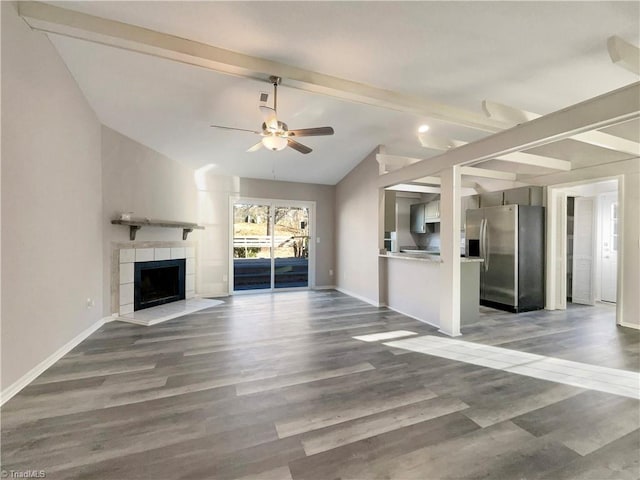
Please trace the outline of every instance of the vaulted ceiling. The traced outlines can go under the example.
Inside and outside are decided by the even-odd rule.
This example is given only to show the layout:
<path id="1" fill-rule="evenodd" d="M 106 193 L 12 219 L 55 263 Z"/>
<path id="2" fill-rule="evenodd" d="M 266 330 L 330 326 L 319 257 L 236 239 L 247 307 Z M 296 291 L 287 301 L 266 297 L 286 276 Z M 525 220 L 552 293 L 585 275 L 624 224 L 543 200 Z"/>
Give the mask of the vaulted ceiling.
<path id="1" fill-rule="evenodd" d="M 640 2 L 191 2 L 50 2 L 59 7 L 126 23 L 266 60 L 358 83 L 361 90 L 344 95 L 328 94 L 303 82 L 283 78 L 278 97 L 278 116 L 292 128 L 332 125 L 336 135 L 299 139 L 314 150 L 306 156 L 293 150 L 245 152 L 261 138 L 249 133 L 213 129 L 208 125 L 215 124 L 258 130 L 262 121 L 258 108 L 259 92 L 271 92 L 267 72 L 235 75 L 64 35 L 48 34 L 103 124 L 195 169 L 207 166 L 220 174 L 303 182 L 335 184 L 379 144 L 391 155 L 428 158 L 439 150 L 423 147 L 416 132 L 419 125 L 428 123 L 430 136 L 470 142 L 500 130 L 482 110 L 483 99 L 543 115 L 638 81 L 638 75 L 611 61 L 606 40 L 615 35 L 636 46 L 640 43 Z M 633 157 L 628 148 L 617 151 L 568 139 L 528 153 L 571 161 L 574 168 L 597 162 L 616 161 Z M 609 133 L 638 144 L 638 120 L 607 129 Z M 517 172 L 523 180 L 546 169 L 494 160 L 491 165 Z M 383 102 L 360 98 L 368 86 L 401 102 Z M 488 125 L 470 127 L 464 118 L 485 118 Z M 408 108 L 404 100 L 419 99 L 418 108 Z M 451 107 L 452 114 L 446 119 L 436 113 Z"/>

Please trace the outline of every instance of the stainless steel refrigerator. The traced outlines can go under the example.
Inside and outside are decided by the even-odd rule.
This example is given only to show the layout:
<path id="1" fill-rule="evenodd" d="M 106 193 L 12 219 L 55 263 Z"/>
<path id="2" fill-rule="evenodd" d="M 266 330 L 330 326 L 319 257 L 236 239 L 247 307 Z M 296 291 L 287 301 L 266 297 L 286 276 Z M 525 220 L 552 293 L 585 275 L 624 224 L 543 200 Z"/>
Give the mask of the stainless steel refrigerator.
<path id="1" fill-rule="evenodd" d="M 465 242 L 467 257 L 478 257 L 484 260 L 480 269 L 480 304 L 513 312 L 531 311 L 544 308 L 544 275 L 545 241 L 544 207 L 538 206 L 506 205 L 466 211 Z"/>

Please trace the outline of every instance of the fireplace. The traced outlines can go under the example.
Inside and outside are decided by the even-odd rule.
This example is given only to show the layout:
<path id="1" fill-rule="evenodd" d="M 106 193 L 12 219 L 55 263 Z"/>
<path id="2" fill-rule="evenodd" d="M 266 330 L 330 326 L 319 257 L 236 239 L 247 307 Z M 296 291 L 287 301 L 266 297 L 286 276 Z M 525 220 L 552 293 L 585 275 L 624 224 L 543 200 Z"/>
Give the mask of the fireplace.
<path id="1" fill-rule="evenodd" d="M 170 260 L 137 262 L 134 265 L 134 311 L 136 311 L 179 300 L 185 299 L 185 259 L 174 259 Z"/>

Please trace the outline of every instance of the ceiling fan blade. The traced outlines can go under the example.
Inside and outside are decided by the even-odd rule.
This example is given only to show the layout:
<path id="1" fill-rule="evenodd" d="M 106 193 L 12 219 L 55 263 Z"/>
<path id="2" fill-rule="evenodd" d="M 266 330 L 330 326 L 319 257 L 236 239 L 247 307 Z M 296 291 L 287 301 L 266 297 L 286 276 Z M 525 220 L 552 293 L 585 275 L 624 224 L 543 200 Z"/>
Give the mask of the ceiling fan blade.
<path id="1" fill-rule="evenodd" d="M 261 135 L 259 134 L 263 133 L 258 131 L 252 130 L 239 128 L 231 127 L 216 125 L 210 125 L 210 127 L 214 128 L 230 130 L 248 132 Z"/>
<path id="2" fill-rule="evenodd" d="M 307 146 L 297 142 L 289 138 L 288 141 L 288 146 L 297 151 L 303 154 L 307 154 L 311 152 L 313 150 Z"/>
<path id="3" fill-rule="evenodd" d="M 332 127 L 315 127 L 317 128 L 312 128 L 292 130 L 288 130 L 288 136 L 302 137 L 307 136 L 316 136 L 333 135 L 334 131 Z"/>
<path id="4" fill-rule="evenodd" d="M 263 145 L 261 140 L 260 142 L 251 147 L 245 152 L 250 153 L 251 153 L 256 151 L 260 149 Z"/>
<path id="5" fill-rule="evenodd" d="M 267 130 L 274 132 L 278 130 L 278 122 L 275 109 L 260 104 L 259 109 L 262 114 L 264 123 L 265 123 Z"/>

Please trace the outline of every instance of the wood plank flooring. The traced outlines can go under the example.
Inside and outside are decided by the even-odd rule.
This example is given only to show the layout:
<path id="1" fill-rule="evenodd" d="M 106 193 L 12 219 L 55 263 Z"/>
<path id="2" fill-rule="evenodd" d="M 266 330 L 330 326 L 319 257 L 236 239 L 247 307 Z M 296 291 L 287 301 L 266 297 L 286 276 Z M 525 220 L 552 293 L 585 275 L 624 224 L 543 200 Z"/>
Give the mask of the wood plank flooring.
<path id="1" fill-rule="evenodd" d="M 406 329 L 419 335 L 438 335 L 436 329 L 384 308 L 377 308 L 332 290 L 234 296 L 222 305 L 151 327 L 114 322 L 104 326 L 2 407 L 1 458 L 4 472 L 43 471 L 48 479 L 402 479 L 639 479 L 640 404 L 637 400 L 386 346 L 380 341 L 360 341 L 352 337 Z M 478 322 L 463 326 L 464 340 L 614 368 L 639 371 L 640 333 L 615 326 L 615 308 L 602 305 L 595 307 L 573 306 L 564 312 L 536 312 L 514 315 L 483 308 Z"/>

